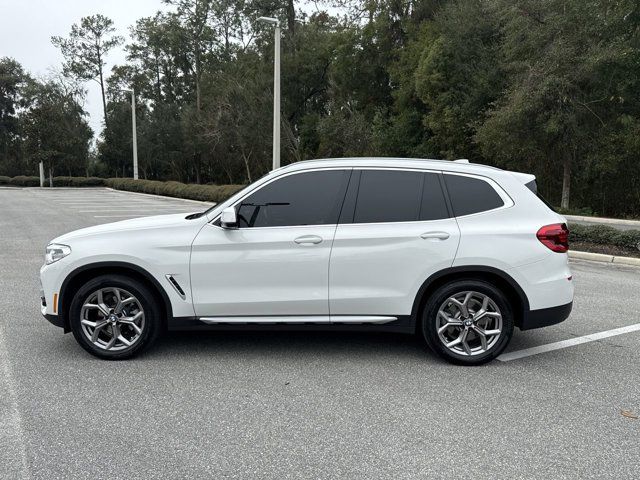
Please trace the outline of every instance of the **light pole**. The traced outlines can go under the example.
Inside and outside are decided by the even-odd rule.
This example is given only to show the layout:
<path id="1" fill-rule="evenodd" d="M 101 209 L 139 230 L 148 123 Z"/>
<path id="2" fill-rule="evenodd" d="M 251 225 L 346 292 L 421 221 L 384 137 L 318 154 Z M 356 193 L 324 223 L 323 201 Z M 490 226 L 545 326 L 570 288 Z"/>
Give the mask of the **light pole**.
<path id="1" fill-rule="evenodd" d="M 123 89 L 122 91 L 131 93 L 131 99 L 132 121 L 132 138 L 133 160 L 133 179 L 139 179 L 138 170 L 137 142 L 136 121 L 136 114 L 135 97 L 135 93 L 133 87 L 130 89 Z"/>
<path id="2" fill-rule="evenodd" d="M 274 102 L 273 113 L 273 168 L 274 170 L 280 167 L 280 52 L 280 41 L 281 33 L 279 20 L 271 17 L 259 17 L 256 21 L 268 23 L 275 26 L 274 57 L 274 93 L 273 98 Z"/>

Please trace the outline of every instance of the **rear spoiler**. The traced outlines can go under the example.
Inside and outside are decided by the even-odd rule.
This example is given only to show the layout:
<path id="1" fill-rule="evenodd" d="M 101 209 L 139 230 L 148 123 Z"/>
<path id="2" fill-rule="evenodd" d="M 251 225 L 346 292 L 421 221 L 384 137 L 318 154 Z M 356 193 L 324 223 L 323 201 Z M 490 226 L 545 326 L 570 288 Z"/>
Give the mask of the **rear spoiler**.
<path id="1" fill-rule="evenodd" d="M 535 194 L 537 194 L 537 186 L 536 179 L 535 175 L 522 173 L 518 172 L 509 172 L 517 179 L 528 188 Z"/>

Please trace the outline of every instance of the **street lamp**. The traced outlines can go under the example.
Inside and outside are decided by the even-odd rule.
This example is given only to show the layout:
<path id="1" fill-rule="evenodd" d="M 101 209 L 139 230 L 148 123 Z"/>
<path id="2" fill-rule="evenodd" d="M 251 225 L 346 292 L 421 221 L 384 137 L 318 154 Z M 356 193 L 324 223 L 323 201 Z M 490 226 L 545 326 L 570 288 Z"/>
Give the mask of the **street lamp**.
<path id="1" fill-rule="evenodd" d="M 273 168 L 274 170 L 280 167 L 280 39 L 281 33 L 279 20 L 271 17 L 259 17 L 256 21 L 267 23 L 275 26 L 274 57 L 274 93 L 273 98 L 274 102 L 273 113 Z"/>
<path id="2" fill-rule="evenodd" d="M 136 116 L 135 95 L 133 87 L 130 89 L 123 89 L 122 91 L 131 93 L 132 124 L 132 138 L 133 160 L 133 178 L 138 180 L 138 162 L 137 149 Z"/>

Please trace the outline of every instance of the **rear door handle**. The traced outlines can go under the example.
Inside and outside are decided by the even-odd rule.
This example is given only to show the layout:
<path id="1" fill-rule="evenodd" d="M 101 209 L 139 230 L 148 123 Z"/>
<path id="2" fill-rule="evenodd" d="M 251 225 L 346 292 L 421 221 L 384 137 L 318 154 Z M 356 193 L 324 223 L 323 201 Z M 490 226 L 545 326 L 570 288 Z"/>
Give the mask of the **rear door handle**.
<path id="1" fill-rule="evenodd" d="M 295 239 L 294 242 L 298 244 L 318 244 L 322 242 L 322 238 L 320 236 L 312 235 L 304 235 L 306 236 L 302 236 Z"/>
<path id="2" fill-rule="evenodd" d="M 450 234 L 446 232 L 438 231 L 434 232 L 427 232 L 420 235 L 421 239 L 428 239 L 445 240 L 449 238 Z"/>

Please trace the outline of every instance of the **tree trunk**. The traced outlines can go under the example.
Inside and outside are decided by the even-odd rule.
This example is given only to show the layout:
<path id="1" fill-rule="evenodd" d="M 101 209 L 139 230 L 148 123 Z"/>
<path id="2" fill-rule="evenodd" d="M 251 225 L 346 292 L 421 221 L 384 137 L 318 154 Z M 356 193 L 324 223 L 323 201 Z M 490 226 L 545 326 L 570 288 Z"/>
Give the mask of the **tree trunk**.
<path id="1" fill-rule="evenodd" d="M 200 62 L 200 55 L 198 50 L 195 57 L 195 76 L 196 98 L 196 111 L 199 119 L 201 108 L 201 102 L 200 79 L 200 71 L 201 67 Z M 196 47 L 199 48 L 199 45 Z"/>
<path id="2" fill-rule="evenodd" d="M 293 34 L 295 29 L 295 10 L 294 1 L 292 0 L 287 0 L 286 10 L 287 22 L 287 26 L 289 31 Z"/>
<path id="3" fill-rule="evenodd" d="M 246 154 L 242 153 L 242 157 L 244 162 L 247 174 L 248 182 L 248 183 L 252 183 L 251 173 L 250 170 L 249 163 L 249 159 L 251 155 L 251 151 L 248 155 L 244 155 Z"/>
<path id="4" fill-rule="evenodd" d="M 49 170 L 49 180 L 50 186 L 52 189 L 53 185 L 53 169 L 50 165 Z"/>
<path id="5" fill-rule="evenodd" d="M 571 159 L 568 155 L 563 162 L 563 181 L 562 188 L 561 209 L 569 209 L 570 193 L 571 171 Z"/>
<path id="6" fill-rule="evenodd" d="M 98 54 L 99 76 L 99 80 L 100 84 L 102 101 L 103 105 L 104 120 L 106 129 L 107 125 L 107 108 L 105 92 L 102 66 L 101 55 L 99 48 L 98 49 Z"/>

